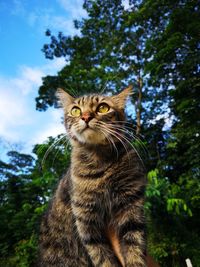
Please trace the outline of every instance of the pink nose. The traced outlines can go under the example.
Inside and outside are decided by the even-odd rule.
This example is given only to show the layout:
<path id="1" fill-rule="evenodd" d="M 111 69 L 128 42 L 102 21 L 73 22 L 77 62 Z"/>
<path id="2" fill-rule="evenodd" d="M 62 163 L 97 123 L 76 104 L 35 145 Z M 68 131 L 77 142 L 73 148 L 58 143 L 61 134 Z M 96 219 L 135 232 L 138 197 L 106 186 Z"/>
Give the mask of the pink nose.
<path id="1" fill-rule="evenodd" d="M 87 123 L 93 118 L 91 114 L 88 112 L 84 112 L 82 115 L 81 119 Z"/>

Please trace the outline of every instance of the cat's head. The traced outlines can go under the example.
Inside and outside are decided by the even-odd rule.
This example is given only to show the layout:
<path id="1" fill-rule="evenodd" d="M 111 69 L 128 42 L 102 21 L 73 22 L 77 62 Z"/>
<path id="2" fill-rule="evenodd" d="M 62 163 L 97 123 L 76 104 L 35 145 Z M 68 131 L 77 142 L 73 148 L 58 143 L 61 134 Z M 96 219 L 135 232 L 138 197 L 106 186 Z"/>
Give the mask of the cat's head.
<path id="1" fill-rule="evenodd" d="M 107 144 L 116 142 L 120 138 L 119 133 L 121 128 L 124 123 L 125 118 L 124 111 L 126 101 L 128 96 L 132 94 L 132 87 L 130 86 L 117 95 L 111 96 L 97 95 L 91 95 L 83 96 L 78 98 L 74 98 L 62 89 L 59 88 L 57 92 L 57 96 L 64 110 L 65 122 L 65 126 L 67 130 L 69 137 L 83 144 L 96 145 Z"/>

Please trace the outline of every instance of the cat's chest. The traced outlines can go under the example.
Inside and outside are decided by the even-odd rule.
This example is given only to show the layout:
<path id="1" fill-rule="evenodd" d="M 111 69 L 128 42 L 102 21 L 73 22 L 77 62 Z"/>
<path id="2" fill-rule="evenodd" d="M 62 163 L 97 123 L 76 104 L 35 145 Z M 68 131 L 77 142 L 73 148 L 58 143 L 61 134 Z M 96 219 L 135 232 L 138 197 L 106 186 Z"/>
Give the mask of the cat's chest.
<path id="1" fill-rule="evenodd" d="M 131 171 L 125 168 L 122 170 L 118 163 L 109 162 L 107 163 L 97 163 L 91 160 L 88 164 L 82 163 L 72 165 L 71 174 L 71 178 L 73 186 L 74 192 L 79 192 L 81 195 L 81 192 L 90 193 L 94 191 L 99 194 L 101 193 L 108 194 L 105 192 L 119 188 L 119 185 L 123 185 L 123 181 L 128 174 L 129 176 Z"/>
<path id="2" fill-rule="evenodd" d="M 95 206 L 98 210 L 102 209 L 110 213 L 112 209 L 112 204 L 117 201 L 120 196 L 127 188 L 127 177 L 129 180 L 129 188 L 133 186 L 132 181 L 131 175 L 131 171 L 126 169 L 127 170 L 119 170 L 117 165 L 113 164 L 111 165 L 107 164 L 97 169 L 87 169 L 80 171 L 77 166 L 73 168 L 71 173 L 72 187 L 72 193 L 71 197 L 74 202 L 80 202 L 84 205 L 87 204 L 89 208 Z"/>

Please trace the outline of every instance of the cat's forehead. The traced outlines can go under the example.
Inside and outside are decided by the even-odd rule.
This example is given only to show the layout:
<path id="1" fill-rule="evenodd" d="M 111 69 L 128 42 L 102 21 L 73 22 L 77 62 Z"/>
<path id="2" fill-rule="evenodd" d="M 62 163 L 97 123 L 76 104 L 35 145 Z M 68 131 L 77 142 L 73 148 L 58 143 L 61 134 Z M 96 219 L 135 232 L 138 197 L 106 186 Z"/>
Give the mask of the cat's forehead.
<path id="1" fill-rule="evenodd" d="M 94 94 L 90 95 L 85 95 L 80 97 L 76 99 L 75 99 L 74 103 L 80 106 L 86 106 L 97 105 L 103 102 L 105 102 L 109 104 L 112 104 L 111 98 L 107 96 L 100 95 Z"/>

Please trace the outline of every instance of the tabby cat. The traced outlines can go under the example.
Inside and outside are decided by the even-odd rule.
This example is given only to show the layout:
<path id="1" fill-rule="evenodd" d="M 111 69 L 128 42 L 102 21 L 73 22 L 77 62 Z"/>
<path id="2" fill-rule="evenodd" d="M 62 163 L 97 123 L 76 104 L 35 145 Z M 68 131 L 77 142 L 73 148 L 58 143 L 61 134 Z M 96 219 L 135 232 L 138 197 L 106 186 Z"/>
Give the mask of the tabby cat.
<path id="1" fill-rule="evenodd" d="M 146 181 L 142 164 L 136 152 L 129 141 L 126 130 L 124 109 L 127 98 L 132 92 L 132 88 L 128 87 L 119 94 L 114 96 L 92 95 L 74 98 L 60 88 L 57 94 L 64 110 L 64 123 L 72 146 L 71 165 L 67 173 L 62 179 L 59 184 L 47 213 L 42 221 L 40 241 L 40 257 L 39 266 L 48 267 L 121 267 L 146 267 L 146 255 L 145 222 L 143 206 L 144 200 L 144 193 Z"/>

